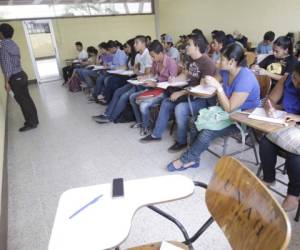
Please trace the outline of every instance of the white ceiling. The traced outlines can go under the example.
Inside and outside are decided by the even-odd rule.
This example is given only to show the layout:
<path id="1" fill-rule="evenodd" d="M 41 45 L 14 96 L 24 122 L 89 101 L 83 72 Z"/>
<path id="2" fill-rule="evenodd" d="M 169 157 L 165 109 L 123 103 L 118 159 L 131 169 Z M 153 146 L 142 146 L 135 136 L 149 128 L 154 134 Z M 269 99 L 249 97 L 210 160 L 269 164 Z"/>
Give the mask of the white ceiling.
<path id="1" fill-rule="evenodd" d="M 87 2 L 94 3 L 107 3 L 126 2 L 147 2 L 149 1 L 137 0 L 0 0 L 0 5 L 22 5 L 41 4 L 64 4 L 83 3 L 89 3 Z"/>

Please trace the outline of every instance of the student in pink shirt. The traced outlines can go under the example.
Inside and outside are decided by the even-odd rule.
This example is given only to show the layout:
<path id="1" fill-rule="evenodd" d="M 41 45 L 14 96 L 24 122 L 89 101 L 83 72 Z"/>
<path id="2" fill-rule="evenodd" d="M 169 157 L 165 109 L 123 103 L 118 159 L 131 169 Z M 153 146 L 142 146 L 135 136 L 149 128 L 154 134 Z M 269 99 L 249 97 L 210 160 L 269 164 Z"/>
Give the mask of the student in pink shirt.
<path id="1" fill-rule="evenodd" d="M 157 40 L 156 40 L 151 43 L 149 47 L 149 51 L 153 61 L 153 64 L 151 70 L 151 74 L 148 76 L 144 76 L 147 78 L 151 78 L 156 79 L 156 82 L 150 81 L 144 84 L 152 89 L 132 94 L 130 97 L 130 102 L 134 112 L 137 124 L 133 127 L 142 127 L 142 135 L 146 135 L 150 133 L 150 111 L 152 107 L 160 103 L 166 96 L 163 89 L 155 88 L 157 86 L 157 82 L 163 82 L 168 81 L 169 77 L 176 77 L 178 72 L 178 67 L 174 59 L 171 58 L 165 54 L 163 45 Z"/>

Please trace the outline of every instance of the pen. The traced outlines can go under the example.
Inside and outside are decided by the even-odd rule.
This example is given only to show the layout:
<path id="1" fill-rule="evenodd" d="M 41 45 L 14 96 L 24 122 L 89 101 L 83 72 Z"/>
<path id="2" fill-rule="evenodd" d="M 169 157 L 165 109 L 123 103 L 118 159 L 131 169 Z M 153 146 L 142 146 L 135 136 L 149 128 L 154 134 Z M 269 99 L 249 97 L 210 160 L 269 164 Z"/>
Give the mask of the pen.
<path id="1" fill-rule="evenodd" d="M 102 194 L 98 196 L 88 203 L 81 208 L 69 217 L 69 219 L 71 219 L 82 211 L 89 206 L 97 202 L 103 195 Z"/>

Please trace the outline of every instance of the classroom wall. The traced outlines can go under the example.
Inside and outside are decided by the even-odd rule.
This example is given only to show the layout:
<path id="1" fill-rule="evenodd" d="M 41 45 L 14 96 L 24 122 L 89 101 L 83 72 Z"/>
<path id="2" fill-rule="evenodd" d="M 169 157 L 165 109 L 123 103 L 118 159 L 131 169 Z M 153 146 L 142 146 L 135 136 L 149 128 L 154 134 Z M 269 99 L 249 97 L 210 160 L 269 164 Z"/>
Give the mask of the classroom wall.
<path id="1" fill-rule="evenodd" d="M 268 0 L 257 0 L 248 1 L 238 0 L 159 0 L 160 29 L 161 33 L 171 33 L 177 40 L 177 36 L 190 33 L 195 28 L 200 28 L 210 39 L 210 32 L 215 29 L 222 29 L 227 33 L 231 33 L 236 29 L 245 34 L 254 45 L 261 41 L 264 33 L 268 30 L 273 30 L 278 35 L 286 34 L 288 31 L 297 33 L 298 39 L 300 30 L 299 0 L 280 1 Z"/>
<path id="2" fill-rule="evenodd" d="M 65 19 L 57 19 L 53 20 L 53 24 L 61 60 L 62 64 L 65 59 L 77 57 L 77 53 L 73 44 L 77 41 L 82 41 L 85 47 L 90 45 L 97 46 L 100 42 L 109 40 L 110 39 L 124 42 L 138 34 L 150 34 L 153 38 L 155 34 L 154 21 L 154 15 L 137 15 L 135 16 L 126 16 L 104 17 L 81 18 Z"/>

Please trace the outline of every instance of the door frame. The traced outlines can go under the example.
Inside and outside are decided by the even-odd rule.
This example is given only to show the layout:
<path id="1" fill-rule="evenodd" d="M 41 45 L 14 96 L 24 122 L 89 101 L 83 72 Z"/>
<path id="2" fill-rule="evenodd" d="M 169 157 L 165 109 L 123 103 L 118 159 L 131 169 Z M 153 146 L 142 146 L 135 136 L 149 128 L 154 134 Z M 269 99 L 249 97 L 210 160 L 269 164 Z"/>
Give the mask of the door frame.
<path id="1" fill-rule="evenodd" d="M 50 32 L 52 43 L 54 50 L 56 60 L 58 68 L 59 75 L 59 79 L 52 79 L 54 80 L 58 80 L 62 79 L 61 68 L 60 58 L 58 49 L 57 45 L 54 31 L 52 21 L 51 19 L 42 19 L 40 20 L 27 20 L 22 22 L 25 35 L 29 52 L 33 67 L 34 71 L 37 81 L 39 84 L 43 82 L 51 81 L 51 79 L 43 81 L 40 77 L 37 66 L 33 51 L 33 49 L 30 38 L 30 35 L 27 28 L 26 23 L 26 22 L 35 21 L 47 22 L 49 24 Z"/>

